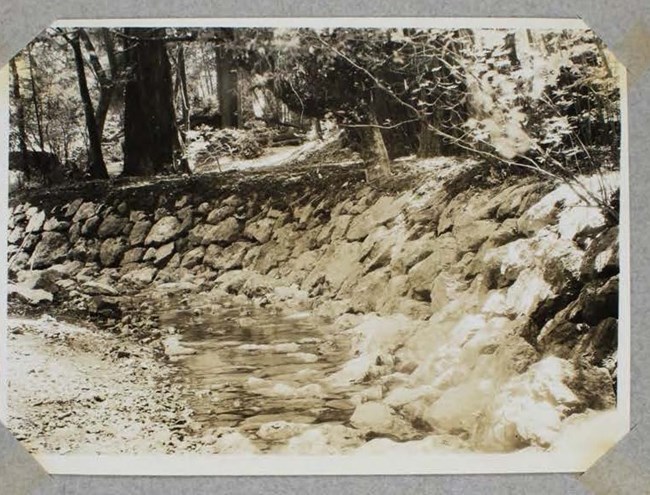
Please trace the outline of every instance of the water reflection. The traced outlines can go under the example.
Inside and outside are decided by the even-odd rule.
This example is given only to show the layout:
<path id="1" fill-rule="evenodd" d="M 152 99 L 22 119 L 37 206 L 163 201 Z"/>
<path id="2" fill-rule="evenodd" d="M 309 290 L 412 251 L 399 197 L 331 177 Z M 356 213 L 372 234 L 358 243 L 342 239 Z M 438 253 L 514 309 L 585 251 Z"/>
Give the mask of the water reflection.
<path id="1" fill-rule="evenodd" d="M 229 308 L 206 306 L 200 308 L 179 308 L 166 310 L 161 316 L 161 323 L 178 329 L 183 345 L 196 349 L 196 354 L 185 356 L 177 362 L 181 372 L 179 376 L 187 386 L 189 402 L 195 412 L 194 418 L 205 429 L 234 425 L 243 432 L 253 433 L 264 423 L 279 420 L 306 424 L 327 422 L 345 424 L 353 413 L 354 406 L 348 399 L 355 388 L 333 389 L 325 382 L 325 378 L 339 369 L 350 356 L 350 344 L 335 330 L 329 321 L 304 313 L 282 315 L 270 309 L 250 306 Z"/>

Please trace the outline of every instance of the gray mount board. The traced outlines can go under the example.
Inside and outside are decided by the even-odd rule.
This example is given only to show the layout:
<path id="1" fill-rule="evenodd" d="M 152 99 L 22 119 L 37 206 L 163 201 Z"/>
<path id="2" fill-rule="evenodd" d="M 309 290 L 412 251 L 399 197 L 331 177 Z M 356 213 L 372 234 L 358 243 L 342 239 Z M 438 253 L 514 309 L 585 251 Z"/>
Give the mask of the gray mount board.
<path id="1" fill-rule="evenodd" d="M 405 493 L 546 493 L 649 494 L 648 474 L 650 462 L 650 391 L 646 385 L 650 380 L 650 334 L 643 323 L 650 318 L 650 236 L 647 219 L 650 214 L 650 195 L 645 191 L 650 182 L 650 168 L 646 164 L 650 149 L 647 131 L 650 127 L 650 74 L 648 68 L 650 5 L 646 0 L 630 0 L 624 4 L 606 0 L 586 0 L 542 2 L 530 0 L 395 1 L 322 2 L 275 0 L 186 1 L 162 0 L 135 1 L 115 0 L 111 2 L 63 0 L 44 2 L 36 0 L 2 0 L 0 4 L 0 65 L 4 65 L 8 59 L 43 29 L 58 19 L 213 17 L 388 17 L 397 16 L 420 17 L 538 17 L 581 18 L 600 35 L 628 68 L 630 74 L 629 101 L 632 323 L 631 402 L 631 433 L 584 474 L 432 476 L 258 477 L 197 477 L 179 478 L 72 476 L 48 476 L 4 428 L 0 426 L 0 492 L 10 494 L 54 494 L 149 493 L 164 494 L 187 493 L 306 493 Z"/>

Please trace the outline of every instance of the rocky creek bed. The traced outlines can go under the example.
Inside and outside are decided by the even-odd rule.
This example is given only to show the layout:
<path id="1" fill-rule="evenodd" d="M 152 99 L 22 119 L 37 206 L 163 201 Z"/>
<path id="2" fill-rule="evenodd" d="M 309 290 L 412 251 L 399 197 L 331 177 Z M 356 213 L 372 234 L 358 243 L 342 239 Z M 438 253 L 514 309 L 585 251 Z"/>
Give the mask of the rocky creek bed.
<path id="1" fill-rule="evenodd" d="M 9 388 L 9 426 L 34 452 L 176 452 L 227 453 L 260 452 L 319 453 L 378 452 L 401 444 L 416 449 L 499 451 L 555 448 L 567 424 L 616 407 L 618 307 L 618 226 L 596 207 L 584 204 L 573 188 L 534 177 L 491 174 L 483 164 L 434 160 L 403 164 L 395 178 L 380 185 L 367 185 L 357 166 L 312 168 L 285 173 L 256 173 L 169 180 L 161 184 L 125 184 L 111 189 L 99 184 L 21 196 L 11 202 L 8 238 L 10 271 Z M 616 196 L 618 173 L 581 178 L 585 189 Z"/>

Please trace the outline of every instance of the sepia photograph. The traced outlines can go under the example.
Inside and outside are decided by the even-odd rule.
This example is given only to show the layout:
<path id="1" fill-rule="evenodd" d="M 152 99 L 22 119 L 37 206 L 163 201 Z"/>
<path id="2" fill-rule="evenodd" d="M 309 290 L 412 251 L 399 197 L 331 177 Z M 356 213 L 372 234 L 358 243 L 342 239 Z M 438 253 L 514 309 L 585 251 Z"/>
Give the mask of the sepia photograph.
<path id="1" fill-rule="evenodd" d="M 19 442 L 50 472 L 88 474 L 351 474 L 581 471 L 607 452 L 629 430 L 629 246 L 625 69 L 594 31 L 577 19 L 322 19 L 61 21 L 34 38 L 2 71 L 2 173 L 10 194 L 5 202 L 7 315 L 2 324 L 1 419 Z"/>

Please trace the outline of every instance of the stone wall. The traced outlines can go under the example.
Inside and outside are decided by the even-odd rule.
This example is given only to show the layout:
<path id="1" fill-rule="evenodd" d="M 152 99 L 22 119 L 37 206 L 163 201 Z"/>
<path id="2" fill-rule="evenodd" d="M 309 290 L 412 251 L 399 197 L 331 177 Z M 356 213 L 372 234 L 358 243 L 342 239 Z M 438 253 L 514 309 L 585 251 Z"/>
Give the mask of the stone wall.
<path id="1" fill-rule="evenodd" d="M 477 444 L 500 449 L 533 443 L 545 445 L 550 441 L 546 430 L 525 431 L 517 419 L 508 420 L 501 404 L 514 404 L 522 410 L 543 402 L 553 409 L 552 432 L 566 416 L 589 409 L 610 409 L 615 403 L 618 302 L 618 228 L 595 207 L 586 206 L 569 186 L 553 187 L 537 178 L 519 177 L 481 187 L 459 187 L 465 168 L 454 175 L 443 169 L 423 171 L 399 187 L 371 187 L 351 175 L 339 174 L 321 180 L 289 177 L 275 183 L 253 183 L 246 189 L 226 187 L 155 196 L 148 188 L 130 187 L 98 201 L 82 198 L 34 206 L 24 201 L 11 206 L 9 229 L 10 276 L 16 281 L 9 292 L 35 304 L 52 299 L 29 291 L 40 290 L 28 270 L 57 272 L 55 284 L 68 291 L 80 284 L 125 295 L 159 283 L 192 279 L 203 289 L 243 295 L 255 302 L 298 299 L 331 318 L 376 314 L 380 317 L 407 316 L 408 324 L 395 319 L 384 333 L 382 324 L 357 327 L 357 360 L 334 378 L 343 381 L 378 381 L 384 406 L 432 429 L 469 431 Z M 521 390 L 534 382 L 545 390 L 540 397 L 529 392 L 524 406 L 517 402 Z M 570 392 L 563 395 L 543 380 L 549 373 Z M 584 178 L 585 187 L 599 190 L 599 178 Z M 476 410 L 491 419 L 476 428 Z M 619 177 L 612 173 L 605 181 L 614 191 Z M 467 397 L 482 397 L 480 405 Z M 490 392 L 482 390 L 488 377 Z"/>

